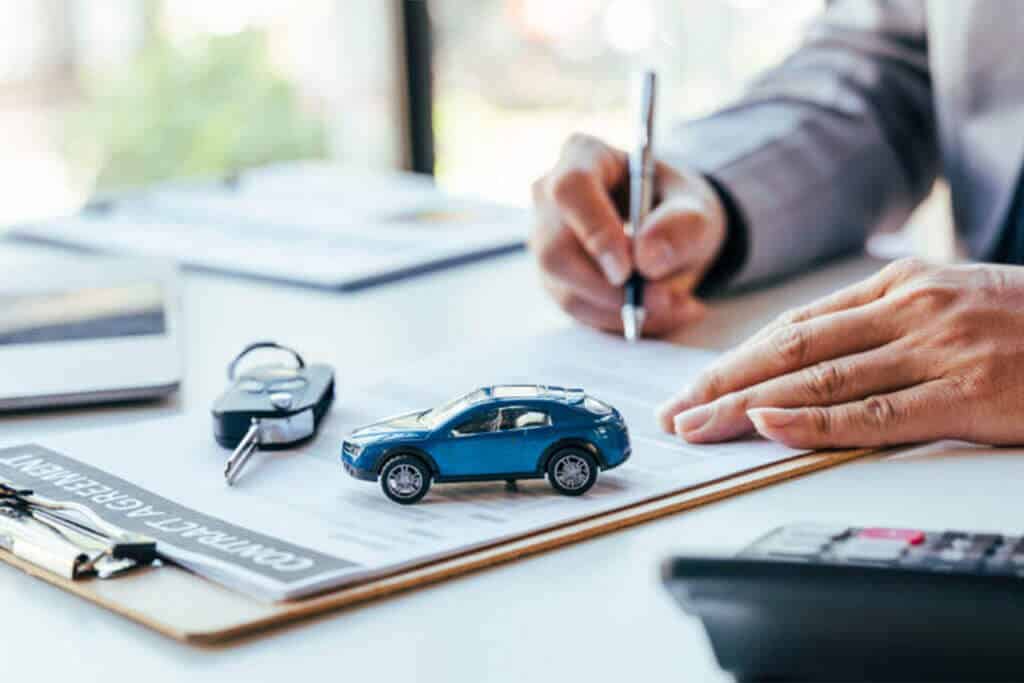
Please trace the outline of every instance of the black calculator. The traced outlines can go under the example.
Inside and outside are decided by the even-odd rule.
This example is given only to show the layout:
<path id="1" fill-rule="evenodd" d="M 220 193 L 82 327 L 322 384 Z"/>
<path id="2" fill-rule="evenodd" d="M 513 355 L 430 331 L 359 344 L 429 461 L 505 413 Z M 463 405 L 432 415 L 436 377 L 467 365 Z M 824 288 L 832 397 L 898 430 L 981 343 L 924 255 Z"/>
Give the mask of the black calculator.
<path id="1" fill-rule="evenodd" d="M 742 680 L 843 681 L 1024 681 L 1024 540 L 1018 536 L 950 530 L 944 531 L 802 523 L 779 528 L 762 537 L 735 556 L 676 556 L 663 564 L 663 582 L 684 609 L 702 620 L 719 664 Z"/>

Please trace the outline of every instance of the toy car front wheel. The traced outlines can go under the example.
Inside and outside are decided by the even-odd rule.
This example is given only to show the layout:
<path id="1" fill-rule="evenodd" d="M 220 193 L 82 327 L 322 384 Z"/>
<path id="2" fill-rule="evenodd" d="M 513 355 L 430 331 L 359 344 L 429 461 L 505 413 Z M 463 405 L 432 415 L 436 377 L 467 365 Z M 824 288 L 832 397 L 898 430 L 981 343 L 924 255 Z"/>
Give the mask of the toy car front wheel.
<path id="1" fill-rule="evenodd" d="M 394 457 L 387 461 L 381 471 L 380 480 L 382 489 L 386 496 L 395 502 L 402 504 L 414 504 L 423 498 L 429 490 L 431 482 L 431 473 L 427 465 L 421 458 L 411 455 L 402 455 Z"/>
<path id="2" fill-rule="evenodd" d="M 549 482 L 554 489 L 564 495 L 578 496 L 589 490 L 597 480 L 598 472 L 598 466 L 594 457 L 583 449 L 572 447 L 561 449 L 552 455 L 548 462 L 547 473 Z"/>

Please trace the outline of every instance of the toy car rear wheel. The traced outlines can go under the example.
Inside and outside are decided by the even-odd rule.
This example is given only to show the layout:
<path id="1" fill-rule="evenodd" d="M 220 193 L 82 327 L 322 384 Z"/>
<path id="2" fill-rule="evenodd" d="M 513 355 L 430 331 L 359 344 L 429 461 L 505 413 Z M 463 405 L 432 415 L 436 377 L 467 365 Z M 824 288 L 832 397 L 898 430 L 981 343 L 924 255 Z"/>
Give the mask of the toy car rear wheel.
<path id="1" fill-rule="evenodd" d="M 596 482 L 599 468 L 596 459 L 585 450 L 575 447 L 569 447 L 560 449 L 552 455 L 548 462 L 547 471 L 549 483 L 555 490 L 564 495 L 577 496 L 586 493 Z"/>
<path id="2" fill-rule="evenodd" d="M 381 471 L 380 478 L 381 486 L 385 495 L 393 501 L 402 504 L 414 504 L 423 498 L 430 488 L 432 476 L 429 468 L 422 459 L 414 455 L 400 455 L 392 458 L 386 462 Z"/>

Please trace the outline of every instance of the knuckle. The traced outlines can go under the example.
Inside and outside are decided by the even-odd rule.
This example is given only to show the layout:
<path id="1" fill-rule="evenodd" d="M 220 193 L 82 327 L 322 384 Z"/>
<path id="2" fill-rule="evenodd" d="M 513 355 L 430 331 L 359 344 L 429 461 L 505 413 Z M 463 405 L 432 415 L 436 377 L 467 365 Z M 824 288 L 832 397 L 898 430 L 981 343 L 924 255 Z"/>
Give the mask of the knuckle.
<path id="1" fill-rule="evenodd" d="M 806 389 L 812 398 L 824 402 L 830 402 L 841 396 L 846 380 L 846 376 L 834 363 L 815 365 L 806 371 Z"/>
<path id="2" fill-rule="evenodd" d="M 923 333 L 919 338 L 922 346 L 935 349 L 963 349 L 975 343 L 984 328 L 978 325 L 974 315 L 969 310 L 959 310 L 953 312 L 938 330 L 930 330 L 926 337 Z"/>
<path id="3" fill-rule="evenodd" d="M 578 295 L 570 291 L 560 291 L 555 297 L 558 304 L 566 313 L 576 317 L 580 310 L 582 305 L 582 300 Z"/>
<path id="4" fill-rule="evenodd" d="M 797 308 L 788 310 L 777 316 L 774 322 L 775 325 L 779 327 L 786 327 L 800 323 L 805 321 L 808 317 L 806 310 L 802 308 Z"/>
<path id="5" fill-rule="evenodd" d="M 710 370 L 703 375 L 698 381 L 696 385 L 697 389 L 696 396 L 701 402 L 706 402 L 714 400 L 723 395 L 725 386 L 725 382 L 720 372 L 716 370 Z"/>
<path id="6" fill-rule="evenodd" d="M 999 348 L 999 342 L 987 340 L 977 344 L 966 353 L 962 354 L 962 358 L 968 358 L 971 367 L 965 371 L 950 374 L 962 374 L 963 378 L 960 388 L 964 390 L 963 395 L 970 396 L 982 393 L 989 388 L 1011 382 L 1016 374 L 1013 369 L 1014 363 L 1007 363 L 1007 358 L 1004 351 Z"/>
<path id="7" fill-rule="evenodd" d="M 739 391 L 717 402 L 720 406 L 719 410 L 731 415 L 744 415 L 748 409 L 754 407 L 756 399 L 752 391 Z"/>
<path id="8" fill-rule="evenodd" d="M 914 309 L 914 310 L 925 315 L 933 315 L 950 308 L 960 298 L 960 289 L 950 283 L 935 281 L 928 281 L 906 290 L 902 296 L 901 306 Z"/>
<path id="9" fill-rule="evenodd" d="M 1000 300 L 1006 292 L 1013 288 L 1005 268 L 977 264 L 968 267 L 974 287 L 983 298 L 990 300 Z"/>
<path id="10" fill-rule="evenodd" d="M 592 225 L 584 225 L 582 228 L 583 233 L 581 237 L 581 241 L 585 249 L 592 254 L 600 254 L 613 248 L 615 241 L 615 237 L 609 232 Z"/>
<path id="11" fill-rule="evenodd" d="M 950 390 L 957 399 L 969 401 L 984 397 L 993 387 L 992 377 L 987 370 L 977 369 L 971 372 L 952 375 L 948 378 Z"/>
<path id="12" fill-rule="evenodd" d="M 762 327 L 760 331 L 751 338 L 751 341 L 763 341 L 772 339 L 782 331 L 792 326 L 802 322 L 809 317 L 804 315 L 802 309 L 792 309 L 778 315 L 768 323 Z"/>
<path id="13" fill-rule="evenodd" d="M 562 170 L 554 174 L 550 180 L 550 194 L 558 204 L 563 205 L 574 203 L 593 181 L 590 172 L 582 168 L 576 167 Z"/>
<path id="14" fill-rule="evenodd" d="M 905 280 L 926 271 L 930 266 L 926 261 L 918 257 L 912 256 L 899 259 L 889 264 L 882 270 L 882 274 L 892 280 Z"/>
<path id="15" fill-rule="evenodd" d="M 863 416 L 867 426 L 874 429 L 881 429 L 892 425 L 898 420 L 899 416 L 894 402 L 889 398 L 885 396 L 871 396 L 864 401 L 863 408 Z"/>
<path id="16" fill-rule="evenodd" d="M 808 408 L 808 413 L 813 431 L 820 435 L 828 435 L 832 433 L 833 429 L 833 421 L 832 414 L 828 409 L 817 407 Z"/>
<path id="17" fill-rule="evenodd" d="M 774 335 L 774 348 L 783 364 L 802 366 L 810 356 L 811 339 L 808 331 L 800 325 L 788 325 Z"/>
<path id="18" fill-rule="evenodd" d="M 542 270 L 551 273 L 558 272 L 563 262 L 564 257 L 561 249 L 559 249 L 557 240 L 552 240 L 542 241 L 538 239 L 531 241 L 539 263 Z"/>

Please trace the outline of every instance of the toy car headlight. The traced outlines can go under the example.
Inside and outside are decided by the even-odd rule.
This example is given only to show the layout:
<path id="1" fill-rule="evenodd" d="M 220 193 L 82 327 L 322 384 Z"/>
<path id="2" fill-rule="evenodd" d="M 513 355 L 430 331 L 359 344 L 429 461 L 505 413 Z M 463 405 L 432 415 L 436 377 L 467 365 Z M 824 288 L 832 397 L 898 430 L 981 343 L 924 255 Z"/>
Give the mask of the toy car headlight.
<path id="1" fill-rule="evenodd" d="M 348 455 L 354 458 L 358 457 L 364 449 L 364 447 L 360 445 L 350 442 L 346 441 L 343 445 L 343 452 Z"/>

